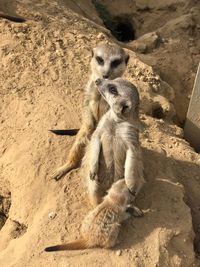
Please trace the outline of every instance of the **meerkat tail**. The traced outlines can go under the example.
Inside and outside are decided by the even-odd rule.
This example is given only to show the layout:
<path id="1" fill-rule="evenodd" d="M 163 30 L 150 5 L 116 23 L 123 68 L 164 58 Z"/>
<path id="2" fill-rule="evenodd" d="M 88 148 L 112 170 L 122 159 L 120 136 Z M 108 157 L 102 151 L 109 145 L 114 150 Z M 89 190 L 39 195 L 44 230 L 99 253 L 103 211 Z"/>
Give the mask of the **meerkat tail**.
<path id="1" fill-rule="evenodd" d="M 57 135 L 66 135 L 73 136 L 77 134 L 79 130 L 80 129 L 72 129 L 58 130 L 54 130 L 50 129 L 49 131 Z"/>
<path id="2" fill-rule="evenodd" d="M 27 20 L 21 17 L 13 16 L 5 14 L 4 15 L 1 11 L 0 13 L 0 17 L 6 19 L 7 19 L 14 22 L 24 22 Z"/>
<path id="3" fill-rule="evenodd" d="M 65 244 L 53 246 L 47 247 L 45 249 L 46 252 L 56 251 L 71 250 L 80 250 L 89 248 L 88 244 L 87 243 L 84 239 L 79 239 L 81 240 L 76 240 Z"/>

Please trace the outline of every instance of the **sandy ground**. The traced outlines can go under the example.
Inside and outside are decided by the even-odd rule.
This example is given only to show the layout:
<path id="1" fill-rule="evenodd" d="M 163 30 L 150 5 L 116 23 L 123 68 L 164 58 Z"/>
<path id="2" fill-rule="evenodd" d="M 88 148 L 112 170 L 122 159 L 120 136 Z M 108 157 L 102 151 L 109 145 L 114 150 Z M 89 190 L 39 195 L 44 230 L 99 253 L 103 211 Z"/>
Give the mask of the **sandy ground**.
<path id="1" fill-rule="evenodd" d="M 137 85 L 141 98 L 141 143 L 143 151 L 146 183 L 138 197 L 137 205 L 142 208 L 151 210 L 144 217 L 131 219 L 124 223 L 119 238 L 120 243 L 113 250 L 96 249 L 69 252 L 47 253 L 43 251 L 46 246 L 78 238 L 81 220 L 90 208 L 83 188 L 79 169 L 73 171 L 58 182 L 50 181 L 50 175 L 54 169 L 64 163 L 75 137 L 54 136 L 48 129 L 77 128 L 81 126 L 81 112 L 84 88 L 89 75 L 89 62 L 91 58 L 91 50 L 97 43 L 106 41 L 115 42 L 103 25 L 90 1 L 59 1 L 35 0 L 11 1 L 1 0 L 0 10 L 12 14 L 19 14 L 27 18 L 27 22 L 19 24 L 0 18 L 0 156 L 0 240 L 0 267 L 87 266 L 174 267 L 181 266 L 185 267 L 200 266 L 199 260 L 194 255 L 193 240 L 198 253 L 200 237 L 200 157 L 183 138 L 183 130 L 179 126 L 183 125 L 200 56 L 200 9 L 198 1 L 178 0 L 152 1 L 102 1 L 113 14 L 131 14 L 135 20 L 137 40 L 126 44 L 122 44 L 130 55 L 130 60 L 125 77 Z M 49 218 L 50 211 L 54 214 L 53 218 Z"/>

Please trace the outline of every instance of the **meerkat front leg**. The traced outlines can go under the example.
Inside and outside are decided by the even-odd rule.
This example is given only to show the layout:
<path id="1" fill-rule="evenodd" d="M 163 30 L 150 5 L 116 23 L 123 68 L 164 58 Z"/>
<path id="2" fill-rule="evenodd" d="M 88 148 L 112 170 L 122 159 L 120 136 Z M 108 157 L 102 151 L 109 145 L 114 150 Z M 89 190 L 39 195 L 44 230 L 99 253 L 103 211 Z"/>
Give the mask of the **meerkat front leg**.
<path id="1" fill-rule="evenodd" d="M 143 172 L 143 167 L 141 154 L 140 147 L 136 148 L 132 146 L 130 146 L 127 151 L 126 153 L 125 168 L 125 179 L 127 186 L 132 193 L 133 196 L 136 196 L 144 183 Z"/>
<path id="2" fill-rule="evenodd" d="M 101 141 L 99 136 L 95 136 L 91 141 L 92 152 L 92 156 L 90 160 L 89 174 L 88 181 L 88 193 L 90 201 L 90 202 L 94 207 L 98 205 L 101 201 L 102 200 L 102 196 L 101 191 L 99 185 L 98 177 L 99 159 L 101 148 Z"/>
<path id="3" fill-rule="evenodd" d="M 132 146 L 130 146 L 127 151 L 126 153 L 125 168 L 125 179 L 128 189 L 129 187 L 130 192 L 132 195 L 132 202 L 134 201 L 136 196 L 144 183 L 143 172 L 143 166 L 142 161 L 141 152 L 140 148 L 136 148 Z M 131 203 L 131 204 L 127 209 L 127 211 L 131 212 L 133 216 L 138 217 L 143 215 L 143 213 L 139 208 L 135 206 Z"/>
<path id="4" fill-rule="evenodd" d="M 97 178 L 98 174 L 97 176 L 99 165 L 99 158 L 101 147 L 101 142 L 99 136 L 94 137 L 91 141 L 91 145 L 93 150 L 92 151 L 93 154 L 90 162 L 90 170 L 89 172 L 90 180 L 96 180 L 98 183 L 98 176 Z"/>

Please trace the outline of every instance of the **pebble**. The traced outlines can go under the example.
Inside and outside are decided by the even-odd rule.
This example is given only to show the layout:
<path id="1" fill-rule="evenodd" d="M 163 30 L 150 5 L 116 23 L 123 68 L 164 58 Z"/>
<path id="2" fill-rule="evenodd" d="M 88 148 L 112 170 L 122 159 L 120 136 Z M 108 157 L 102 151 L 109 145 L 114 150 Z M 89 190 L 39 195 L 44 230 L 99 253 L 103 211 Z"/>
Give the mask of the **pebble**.
<path id="1" fill-rule="evenodd" d="M 143 76 L 141 76 L 140 80 L 144 82 L 147 82 L 148 81 L 147 77 Z"/>
<path id="2" fill-rule="evenodd" d="M 53 220 L 56 216 L 57 214 L 53 211 L 48 214 L 49 219 Z"/>
<path id="3" fill-rule="evenodd" d="M 156 84 L 152 84 L 152 87 L 151 85 L 152 90 L 154 93 L 158 93 L 159 91 L 159 86 Z"/>
<path id="4" fill-rule="evenodd" d="M 200 158 L 198 159 L 197 157 L 197 161 L 196 161 L 199 166 L 200 164 Z"/>
<path id="5" fill-rule="evenodd" d="M 102 40 L 106 39 L 105 35 L 103 33 L 99 33 L 97 36 L 97 39 Z"/>
<path id="6" fill-rule="evenodd" d="M 164 156 L 168 155 L 167 154 L 166 150 L 164 148 L 158 147 L 157 146 L 156 150 L 158 153 Z"/>
<path id="7" fill-rule="evenodd" d="M 191 47 L 190 50 L 191 55 L 192 54 L 196 54 L 194 55 L 199 54 L 199 49 L 196 47 Z"/>
<path id="8" fill-rule="evenodd" d="M 121 256 L 122 252 L 121 250 L 117 250 L 116 253 L 117 256 Z"/>

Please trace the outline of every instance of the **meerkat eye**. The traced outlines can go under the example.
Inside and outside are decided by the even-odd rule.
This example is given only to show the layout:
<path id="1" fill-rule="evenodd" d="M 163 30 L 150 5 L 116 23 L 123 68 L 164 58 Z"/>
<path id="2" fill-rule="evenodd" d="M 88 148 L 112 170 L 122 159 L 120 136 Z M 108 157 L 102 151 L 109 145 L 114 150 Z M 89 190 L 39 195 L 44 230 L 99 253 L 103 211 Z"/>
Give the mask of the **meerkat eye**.
<path id="1" fill-rule="evenodd" d="M 96 62 L 97 61 L 99 65 L 104 65 L 104 61 L 102 57 L 97 56 L 96 58 Z"/>
<path id="2" fill-rule="evenodd" d="M 126 105 L 122 107 L 122 113 L 126 112 L 126 110 L 130 107 Z"/>
<path id="3" fill-rule="evenodd" d="M 108 87 L 109 92 L 112 94 L 117 96 L 118 94 L 118 93 L 117 89 L 115 85 L 109 84 Z"/>
<path id="4" fill-rule="evenodd" d="M 115 59 L 117 60 L 113 60 L 111 63 L 111 67 L 114 68 L 115 68 L 122 63 L 122 59 Z"/>

